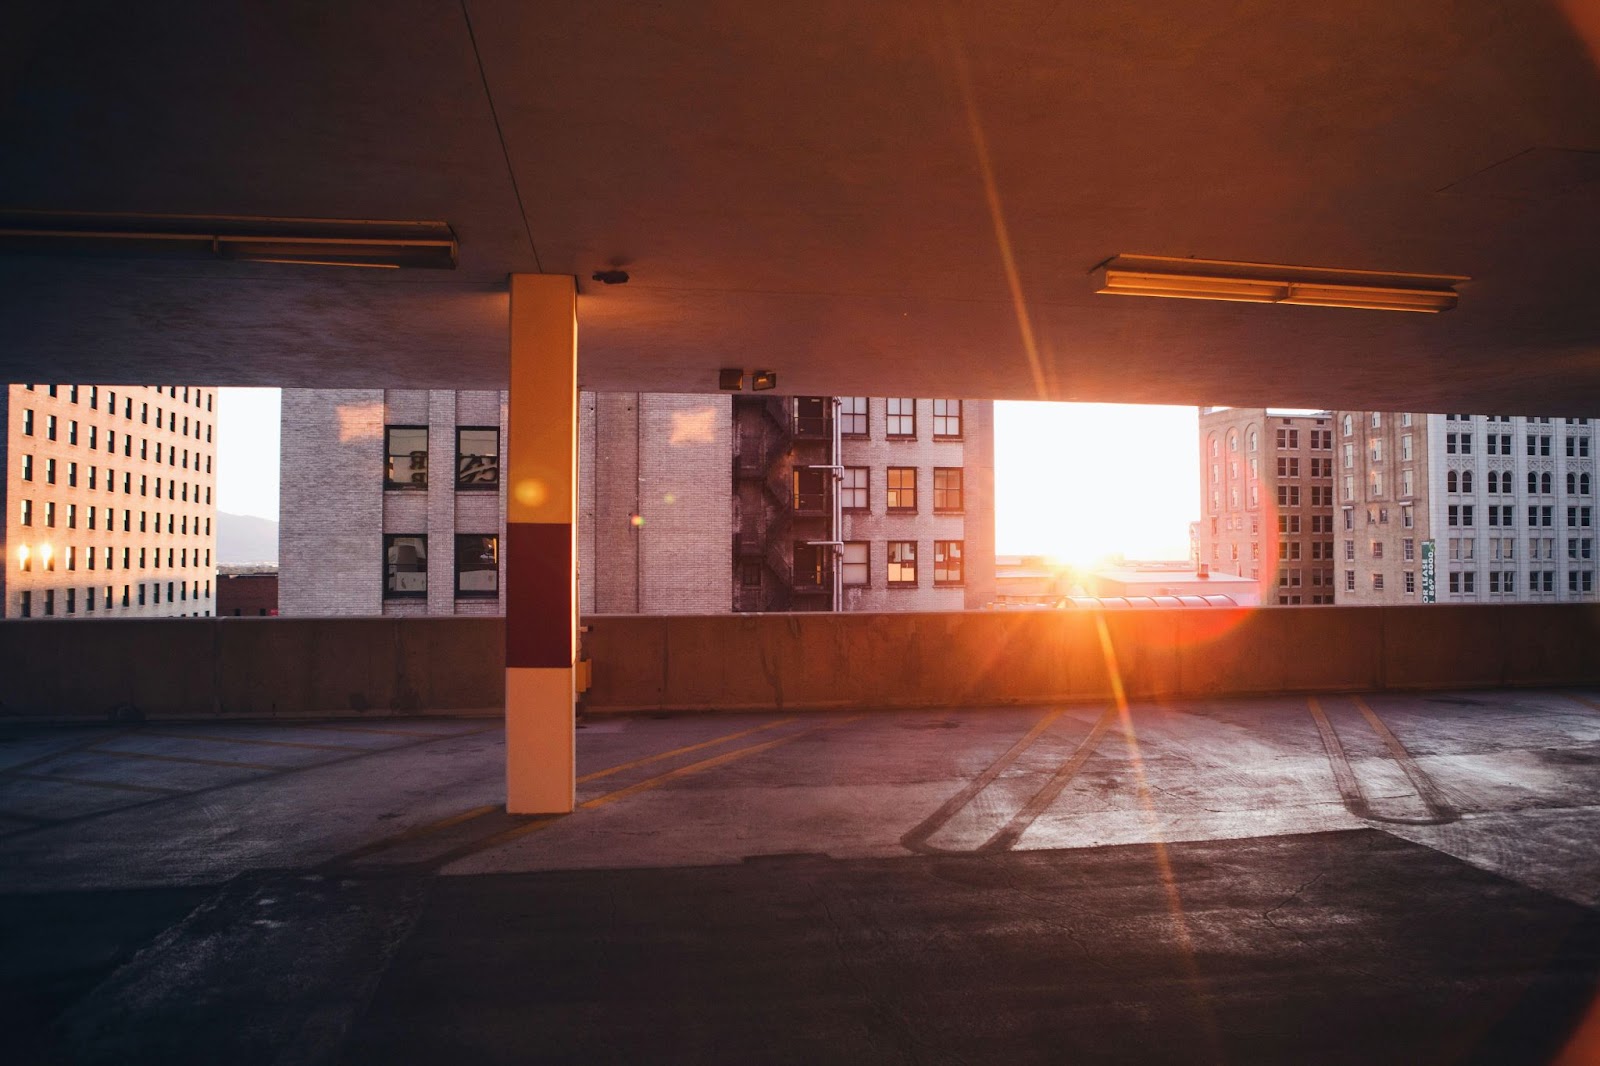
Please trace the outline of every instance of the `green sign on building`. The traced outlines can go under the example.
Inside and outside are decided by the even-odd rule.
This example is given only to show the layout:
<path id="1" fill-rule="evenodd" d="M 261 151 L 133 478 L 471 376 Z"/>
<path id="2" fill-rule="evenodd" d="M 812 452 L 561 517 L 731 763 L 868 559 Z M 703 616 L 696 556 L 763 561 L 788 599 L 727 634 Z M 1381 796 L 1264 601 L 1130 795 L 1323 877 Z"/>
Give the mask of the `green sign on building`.
<path id="1" fill-rule="evenodd" d="M 1435 543 L 1433 539 L 1423 540 L 1421 548 L 1422 597 L 1421 602 L 1426 603 L 1436 603 Z"/>

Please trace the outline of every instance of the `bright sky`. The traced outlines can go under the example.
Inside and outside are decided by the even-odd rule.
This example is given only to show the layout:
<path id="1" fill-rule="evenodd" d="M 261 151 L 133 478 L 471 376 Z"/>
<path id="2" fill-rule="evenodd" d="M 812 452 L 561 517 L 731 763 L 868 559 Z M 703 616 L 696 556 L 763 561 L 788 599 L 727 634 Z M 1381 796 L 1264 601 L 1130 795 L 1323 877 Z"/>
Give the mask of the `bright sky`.
<path id="1" fill-rule="evenodd" d="M 271 388 L 220 388 L 219 393 L 218 437 L 218 510 L 232 514 L 251 515 L 277 521 L 279 508 L 280 389 Z"/>
<path id="2" fill-rule="evenodd" d="M 1200 519 L 1198 408 L 1190 407 L 1024 402 L 995 402 L 996 552 L 1003 555 L 1048 554 L 1063 562 L 1088 564 L 1105 555 L 1121 553 L 1130 560 L 1187 559 L 1189 555 L 1188 523 Z"/>

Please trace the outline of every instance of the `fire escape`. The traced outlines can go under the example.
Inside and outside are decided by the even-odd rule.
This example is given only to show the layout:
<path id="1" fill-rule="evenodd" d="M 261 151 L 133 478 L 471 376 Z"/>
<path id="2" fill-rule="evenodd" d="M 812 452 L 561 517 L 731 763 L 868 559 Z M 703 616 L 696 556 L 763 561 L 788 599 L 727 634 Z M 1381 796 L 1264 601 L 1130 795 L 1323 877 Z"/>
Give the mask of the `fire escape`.
<path id="1" fill-rule="evenodd" d="M 828 611 L 834 607 L 835 552 L 831 544 L 836 535 L 834 516 L 837 494 L 834 473 L 834 420 L 831 398 L 734 397 L 735 446 L 734 467 L 736 509 L 734 606 L 737 611 Z"/>

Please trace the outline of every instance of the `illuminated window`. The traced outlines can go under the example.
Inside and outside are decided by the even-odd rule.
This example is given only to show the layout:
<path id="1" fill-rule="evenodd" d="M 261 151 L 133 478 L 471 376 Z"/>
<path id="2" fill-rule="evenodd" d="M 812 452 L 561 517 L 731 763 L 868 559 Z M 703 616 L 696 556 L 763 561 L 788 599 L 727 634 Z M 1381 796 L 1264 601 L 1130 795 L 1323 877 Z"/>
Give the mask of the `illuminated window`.
<path id="1" fill-rule="evenodd" d="M 915 587 L 917 583 L 916 556 L 916 543 L 912 541 L 889 541 L 887 545 L 887 579 L 889 587 Z"/>
<path id="2" fill-rule="evenodd" d="M 887 509 L 892 512 L 915 512 L 917 508 L 916 489 L 916 468 L 896 467 L 888 467 L 887 472 Z"/>

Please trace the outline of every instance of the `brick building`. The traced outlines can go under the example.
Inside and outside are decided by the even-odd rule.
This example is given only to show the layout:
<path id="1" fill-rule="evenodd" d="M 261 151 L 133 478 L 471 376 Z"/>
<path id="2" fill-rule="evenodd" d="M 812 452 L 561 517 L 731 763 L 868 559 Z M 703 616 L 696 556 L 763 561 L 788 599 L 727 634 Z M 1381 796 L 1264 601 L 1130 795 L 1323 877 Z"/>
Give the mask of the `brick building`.
<path id="1" fill-rule="evenodd" d="M 215 491 L 215 390 L 190 386 L 28 385 L 0 389 L 0 455 L 4 566 L 0 566 L 0 615 L 11 618 L 208 616 L 214 613 Z"/>
<path id="2" fill-rule="evenodd" d="M 278 576 L 276 567 L 252 565 L 225 565 L 218 568 L 216 590 L 216 612 L 219 617 L 268 617 L 278 615 Z"/>
<path id="3" fill-rule="evenodd" d="M 1213 571 L 1252 578 L 1259 582 L 1261 602 L 1282 605 L 1335 603 L 1333 435 L 1333 415 L 1327 411 L 1311 413 L 1243 408 L 1201 408 L 1199 422 L 1203 516 L 1197 531 L 1197 564 Z"/>
<path id="4" fill-rule="evenodd" d="M 939 611 L 982 607 L 994 601 L 993 406 L 991 402 L 905 397 L 791 397 L 734 397 L 736 538 L 734 565 L 736 610 Z"/>
<path id="5" fill-rule="evenodd" d="M 683 394 L 581 393 L 579 400 L 579 609 L 584 613 L 727 613 L 733 593 L 728 556 L 733 527 L 730 484 L 733 455 L 732 410 L 727 396 Z"/>
<path id="6" fill-rule="evenodd" d="M 285 389 L 282 394 L 279 609 L 284 616 L 475 614 L 503 614 L 503 562 L 498 551 L 504 534 L 504 394 L 498 391 Z"/>
<path id="7" fill-rule="evenodd" d="M 1334 413 L 1337 430 L 1339 574 L 1337 603 L 1359 605 L 1426 602 L 1423 593 L 1425 556 L 1431 549 L 1431 480 L 1428 472 L 1431 438 L 1428 415 L 1363 411 L 1341 411 Z"/>
<path id="8" fill-rule="evenodd" d="M 578 558 L 580 609 L 586 613 L 720 613 L 744 610 L 889 610 L 936 610 L 980 606 L 993 599 L 992 404 L 948 400 L 760 397 L 682 394 L 580 393 L 578 420 Z M 279 606 L 283 615 L 501 614 L 505 487 L 498 476 L 505 450 L 503 393 L 400 390 L 285 390 L 283 395 Z M 835 443 L 835 407 L 848 408 Z"/>

